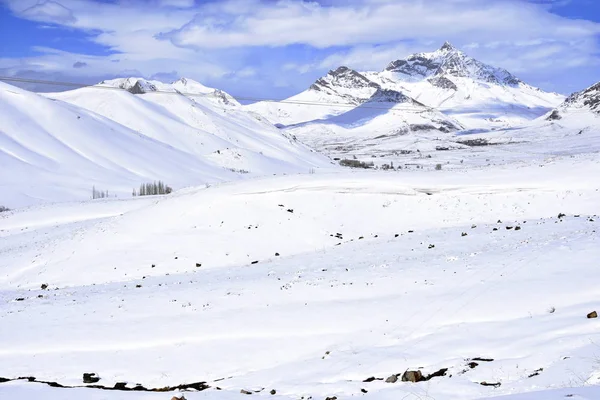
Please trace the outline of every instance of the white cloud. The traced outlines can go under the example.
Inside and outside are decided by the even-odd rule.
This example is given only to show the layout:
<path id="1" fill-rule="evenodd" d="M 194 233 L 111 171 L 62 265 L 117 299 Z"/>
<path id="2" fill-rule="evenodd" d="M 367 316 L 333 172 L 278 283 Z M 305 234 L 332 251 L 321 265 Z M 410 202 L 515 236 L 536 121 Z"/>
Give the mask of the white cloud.
<path id="1" fill-rule="evenodd" d="M 65 7 L 61 4 L 50 0 L 43 1 L 24 9 L 21 13 L 21 15 L 28 19 L 59 24 L 72 23 L 76 21 L 71 10 Z"/>
<path id="2" fill-rule="evenodd" d="M 231 9 L 231 1 L 220 2 L 221 8 L 214 5 L 206 9 L 180 28 L 164 32 L 161 36 L 179 46 L 205 49 L 241 46 L 284 46 L 292 44 L 303 44 L 319 48 L 373 44 L 382 44 L 417 38 L 421 40 L 445 38 L 462 40 L 469 36 L 475 36 L 480 40 L 528 40 L 542 38 L 566 40 L 600 34 L 600 24 L 563 18 L 551 13 L 546 7 L 521 1 L 437 0 L 420 1 L 406 0 L 389 1 L 383 0 L 350 1 L 345 4 L 326 7 L 314 2 L 283 0 L 275 2 L 259 2 L 255 0 L 247 0 L 254 6 Z"/>
<path id="3" fill-rule="evenodd" d="M 235 81 L 235 88 L 251 87 L 262 91 L 285 87 L 300 89 L 309 86 L 311 80 L 342 64 L 360 70 L 381 70 L 391 61 L 415 52 L 435 50 L 447 39 L 482 61 L 506 68 L 523 78 L 546 82 L 555 79 L 565 80 L 573 69 L 598 65 L 600 23 L 563 18 L 553 13 L 548 4 L 533 4 L 525 0 L 325 0 L 319 2 L 295 0 L 222 0 L 206 1 L 182 0 L 115 0 L 111 2 L 92 0 L 1 0 L 16 16 L 85 32 L 89 40 L 106 47 L 111 55 L 76 54 L 47 48 L 40 54 L 27 57 L 0 59 L 0 68 L 13 74 L 24 71 L 48 74 L 67 73 L 77 80 L 89 77 L 122 75 L 133 72 L 146 76 L 185 76 L 225 87 Z M 86 63 L 86 68 L 72 68 L 76 62 Z"/>

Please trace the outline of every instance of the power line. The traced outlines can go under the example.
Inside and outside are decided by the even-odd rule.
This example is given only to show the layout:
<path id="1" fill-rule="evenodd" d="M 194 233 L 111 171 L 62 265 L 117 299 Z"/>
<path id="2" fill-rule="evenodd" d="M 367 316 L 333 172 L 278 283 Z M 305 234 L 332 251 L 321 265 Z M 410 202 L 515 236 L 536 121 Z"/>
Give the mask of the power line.
<path id="1" fill-rule="evenodd" d="M 284 99 L 273 99 L 252 97 L 240 96 L 231 96 L 238 100 L 258 102 L 263 102 L 287 104 L 298 105 L 321 106 L 348 108 L 355 108 L 385 110 L 392 112 L 397 111 L 410 111 L 416 113 L 420 113 L 428 111 L 439 111 L 434 108 L 422 105 L 427 109 L 423 110 L 417 110 L 413 108 L 405 107 L 395 107 L 391 109 L 387 107 L 378 107 L 361 104 L 308 101 Z M 126 89 L 115 86 L 102 86 L 102 84 L 95 85 L 70 82 L 53 81 L 13 77 L 0 76 L 0 81 L 9 82 L 38 84 L 78 88 L 102 89 L 110 90 L 129 91 Z M 209 93 L 199 93 L 183 92 L 176 90 L 172 91 L 156 89 L 146 93 L 156 93 L 163 94 L 182 95 L 188 97 L 219 97 L 217 90 Z"/>

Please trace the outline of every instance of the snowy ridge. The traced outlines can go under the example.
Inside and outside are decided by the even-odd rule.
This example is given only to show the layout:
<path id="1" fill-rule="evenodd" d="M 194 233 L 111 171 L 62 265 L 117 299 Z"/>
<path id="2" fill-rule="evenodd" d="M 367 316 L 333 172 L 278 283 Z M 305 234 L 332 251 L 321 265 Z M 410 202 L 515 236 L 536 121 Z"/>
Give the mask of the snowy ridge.
<path id="1" fill-rule="evenodd" d="M 558 108 L 565 111 L 582 109 L 583 110 L 588 110 L 597 114 L 600 114 L 600 82 L 580 92 L 575 93 L 566 99 L 564 103 Z"/>
<path id="2" fill-rule="evenodd" d="M 112 87 L 126 90 L 133 94 L 142 94 L 154 92 L 166 92 L 181 93 L 192 96 L 201 96 L 205 98 L 213 100 L 215 103 L 228 106 L 239 106 L 240 104 L 232 96 L 221 90 L 207 87 L 196 81 L 185 78 L 181 78 L 171 83 L 164 83 L 159 81 L 147 80 L 142 78 L 130 77 L 103 81 L 96 85 L 100 87 Z"/>

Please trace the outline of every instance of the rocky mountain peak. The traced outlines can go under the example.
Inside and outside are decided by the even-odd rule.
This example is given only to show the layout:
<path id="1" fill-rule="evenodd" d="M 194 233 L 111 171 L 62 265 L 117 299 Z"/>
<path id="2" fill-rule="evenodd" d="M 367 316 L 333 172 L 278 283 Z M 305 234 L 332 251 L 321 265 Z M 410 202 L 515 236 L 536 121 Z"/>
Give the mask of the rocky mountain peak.
<path id="1" fill-rule="evenodd" d="M 448 52 L 457 50 L 450 42 L 446 41 L 442 46 L 440 49 L 440 51 Z"/>
<path id="2" fill-rule="evenodd" d="M 426 79 L 449 78 L 455 77 L 468 78 L 493 84 L 514 86 L 518 85 L 521 81 L 505 70 L 488 65 L 468 56 L 448 42 L 445 42 L 440 49 L 429 53 L 418 53 L 411 55 L 405 59 L 401 59 L 394 61 L 387 66 L 385 71 L 394 73 L 399 80 L 412 81 L 418 81 Z"/>
<path id="3" fill-rule="evenodd" d="M 326 76 L 319 79 L 309 88 L 312 90 L 321 91 L 325 89 L 331 89 L 335 87 L 350 88 L 378 88 L 379 86 L 360 73 L 350 68 L 342 66 L 334 70 L 330 70 Z"/>

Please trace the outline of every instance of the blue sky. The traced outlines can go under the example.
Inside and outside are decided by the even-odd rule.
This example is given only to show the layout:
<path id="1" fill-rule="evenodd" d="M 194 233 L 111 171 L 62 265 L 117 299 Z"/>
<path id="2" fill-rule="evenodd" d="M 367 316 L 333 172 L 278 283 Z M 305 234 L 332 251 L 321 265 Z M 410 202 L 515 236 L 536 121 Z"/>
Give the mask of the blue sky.
<path id="1" fill-rule="evenodd" d="M 534 86 L 567 94 L 584 88 L 600 80 L 600 2 L 596 0 L 324 0 L 320 1 L 278 0 L 0 0 L 0 75 L 88 83 L 116 77 L 137 76 L 168 81 L 186 77 L 223 89 L 234 95 L 267 98 L 283 98 L 304 90 L 317 78 L 337 66 L 344 65 L 360 70 L 381 70 L 391 61 L 415 52 L 436 50 L 446 40 L 482 61 L 507 69 Z M 35 90 L 57 90 L 52 87 L 34 86 Z"/>

